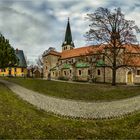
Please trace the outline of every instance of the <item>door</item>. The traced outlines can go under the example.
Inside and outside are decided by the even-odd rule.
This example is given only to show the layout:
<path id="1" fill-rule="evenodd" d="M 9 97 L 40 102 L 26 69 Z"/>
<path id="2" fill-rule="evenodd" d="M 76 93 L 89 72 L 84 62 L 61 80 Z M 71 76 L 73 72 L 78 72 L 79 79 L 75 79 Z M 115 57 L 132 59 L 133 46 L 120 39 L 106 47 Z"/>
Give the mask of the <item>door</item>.
<path id="1" fill-rule="evenodd" d="M 9 76 L 11 76 L 11 69 L 9 69 Z"/>
<path id="2" fill-rule="evenodd" d="M 127 82 L 128 84 L 132 84 L 133 83 L 132 78 L 132 72 L 130 70 L 127 75 Z"/>

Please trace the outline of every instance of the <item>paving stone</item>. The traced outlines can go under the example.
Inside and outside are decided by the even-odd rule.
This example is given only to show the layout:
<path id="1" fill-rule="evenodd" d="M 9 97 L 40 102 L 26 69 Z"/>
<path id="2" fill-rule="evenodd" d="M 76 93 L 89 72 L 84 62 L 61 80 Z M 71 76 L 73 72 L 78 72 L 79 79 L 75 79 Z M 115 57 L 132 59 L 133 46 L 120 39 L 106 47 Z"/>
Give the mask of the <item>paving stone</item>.
<path id="1" fill-rule="evenodd" d="M 63 99 L 52 97 L 45 95 L 39 93 L 25 88 L 14 83 L 9 82 L 4 80 L 0 80 L 0 82 L 4 83 L 7 86 L 15 93 L 21 98 L 26 101 L 30 103 L 38 108 L 42 109 L 48 112 L 51 112 L 55 114 L 73 118 L 77 118 L 94 119 L 98 119 L 109 118 L 120 117 L 127 114 L 140 110 L 140 96 L 138 96 L 130 98 L 114 101 L 108 102 L 88 102 L 71 100 Z"/>

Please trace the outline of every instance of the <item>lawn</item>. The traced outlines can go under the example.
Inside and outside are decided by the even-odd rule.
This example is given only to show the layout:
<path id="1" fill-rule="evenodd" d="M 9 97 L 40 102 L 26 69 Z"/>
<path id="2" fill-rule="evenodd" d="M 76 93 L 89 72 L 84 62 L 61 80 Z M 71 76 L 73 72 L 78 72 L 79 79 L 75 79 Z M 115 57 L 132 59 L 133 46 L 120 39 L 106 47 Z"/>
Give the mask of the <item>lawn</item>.
<path id="1" fill-rule="evenodd" d="M 5 79 L 16 83 L 29 89 L 40 92 L 40 93 L 52 96 L 63 98 L 78 100 L 93 101 L 109 101 L 127 98 L 135 96 L 140 95 L 140 86 L 128 86 L 122 85 L 114 87 L 108 84 L 105 85 L 101 84 L 82 84 L 76 83 L 76 84 L 61 82 L 52 81 L 42 80 L 32 79 L 14 78 L 7 78 Z"/>
<path id="2" fill-rule="evenodd" d="M 90 138 L 103 139 L 107 138 L 130 139 L 139 139 L 140 137 L 140 112 L 135 113 L 125 117 L 125 118 L 110 120 L 72 120 L 55 116 L 49 113 L 47 113 L 41 110 L 36 109 L 35 107 L 23 101 L 19 98 L 10 90 L 2 84 L 0 82 L 0 135 L 0 139 L 26 139 L 24 138 L 33 139 L 43 139 L 47 138 L 51 139 L 52 138 L 56 139 L 81 138 L 86 139 Z"/>

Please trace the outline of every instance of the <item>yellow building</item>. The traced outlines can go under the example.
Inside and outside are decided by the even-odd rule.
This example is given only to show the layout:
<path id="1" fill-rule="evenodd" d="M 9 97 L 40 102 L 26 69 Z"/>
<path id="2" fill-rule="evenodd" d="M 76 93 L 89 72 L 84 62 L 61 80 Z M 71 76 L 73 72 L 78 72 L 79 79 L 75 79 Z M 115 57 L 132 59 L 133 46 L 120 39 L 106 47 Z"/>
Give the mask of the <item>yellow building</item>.
<path id="1" fill-rule="evenodd" d="M 26 77 L 27 75 L 27 65 L 24 54 L 23 50 L 20 50 L 16 49 L 15 51 L 16 57 L 17 55 L 18 61 L 19 61 L 17 66 L 10 67 L 6 68 L 0 69 L 0 76 L 13 76 L 17 77 L 15 76 L 22 77 Z"/>

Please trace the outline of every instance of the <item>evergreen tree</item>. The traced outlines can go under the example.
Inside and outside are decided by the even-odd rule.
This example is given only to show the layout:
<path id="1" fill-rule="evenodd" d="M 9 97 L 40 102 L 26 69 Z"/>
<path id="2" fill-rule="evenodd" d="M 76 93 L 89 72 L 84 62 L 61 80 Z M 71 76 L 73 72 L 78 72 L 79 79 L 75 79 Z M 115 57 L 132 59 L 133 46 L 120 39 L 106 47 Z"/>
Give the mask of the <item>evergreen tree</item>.
<path id="1" fill-rule="evenodd" d="M 5 39 L 5 38 L 1 33 L 0 35 L 0 68 L 2 68 L 14 66 L 18 64 L 18 60 L 15 54 L 15 51 L 13 47 L 11 47 L 10 43 L 9 45 L 9 40 Z"/>

